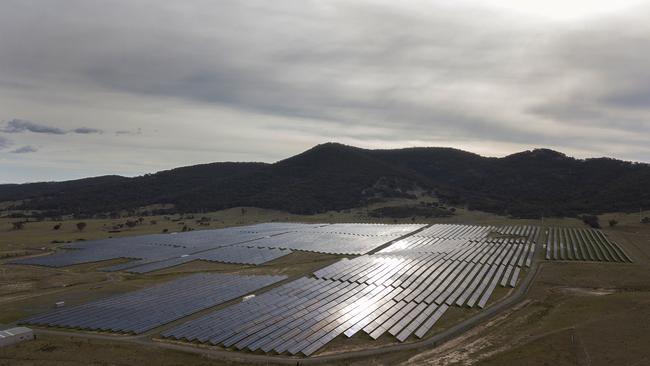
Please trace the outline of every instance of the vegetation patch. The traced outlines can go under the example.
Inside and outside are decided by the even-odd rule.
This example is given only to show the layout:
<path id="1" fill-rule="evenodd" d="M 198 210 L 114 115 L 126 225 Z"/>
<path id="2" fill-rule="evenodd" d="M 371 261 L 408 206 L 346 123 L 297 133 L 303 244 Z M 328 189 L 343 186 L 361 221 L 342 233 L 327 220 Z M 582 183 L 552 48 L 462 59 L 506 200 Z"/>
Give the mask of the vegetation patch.
<path id="1" fill-rule="evenodd" d="M 379 218 L 383 217 L 396 218 L 421 217 L 431 218 L 434 217 L 449 217 L 454 215 L 453 212 L 444 208 L 418 205 L 410 205 L 406 206 L 394 206 L 382 207 L 369 211 L 369 216 Z"/>

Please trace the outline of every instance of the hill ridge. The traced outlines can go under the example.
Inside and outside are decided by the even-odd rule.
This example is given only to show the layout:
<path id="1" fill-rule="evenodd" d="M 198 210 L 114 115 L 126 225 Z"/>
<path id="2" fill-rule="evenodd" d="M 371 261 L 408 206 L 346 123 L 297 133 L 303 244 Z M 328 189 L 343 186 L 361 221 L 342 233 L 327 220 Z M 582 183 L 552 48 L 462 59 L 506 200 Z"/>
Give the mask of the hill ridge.
<path id="1" fill-rule="evenodd" d="M 343 144 L 328 142 L 274 163 L 236 162 L 220 162 L 181 167 L 135 177 L 110 175 L 59 182 L 45 182 L 0 185 L 0 202 L 19 201 L 13 208 L 45 211 L 49 215 L 71 214 L 90 215 L 163 203 L 172 204 L 181 212 L 197 212 L 241 206 L 251 206 L 284 210 L 295 213 L 313 213 L 351 208 L 364 204 L 378 195 L 401 195 L 410 187 L 417 187 L 431 193 L 447 204 L 520 217 L 559 216 L 617 211 L 634 211 L 650 205 L 650 194 L 647 189 L 650 185 L 650 165 L 607 158 L 577 159 L 553 150 L 541 148 L 523 151 L 500 158 L 488 157 L 457 149 L 442 147 L 416 147 L 397 149 L 365 149 Z"/>

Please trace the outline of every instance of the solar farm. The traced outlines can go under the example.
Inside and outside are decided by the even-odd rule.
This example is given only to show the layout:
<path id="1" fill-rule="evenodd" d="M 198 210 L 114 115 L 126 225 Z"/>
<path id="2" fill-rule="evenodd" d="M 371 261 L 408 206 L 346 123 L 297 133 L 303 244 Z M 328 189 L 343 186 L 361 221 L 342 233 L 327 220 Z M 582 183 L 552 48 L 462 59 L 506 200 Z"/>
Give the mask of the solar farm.
<path id="1" fill-rule="evenodd" d="M 161 234 L 78 242 L 65 245 L 54 254 L 14 260 L 12 264 L 58 268 L 97 262 L 99 271 L 107 273 L 121 272 L 141 276 L 195 262 L 221 263 L 259 269 L 259 274 L 203 272 L 180 276 L 156 285 L 34 315 L 24 319 L 19 323 L 47 328 L 138 335 L 157 340 L 190 346 L 199 344 L 221 350 L 281 357 L 313 357 L 325 352 L 336 352 L 336 346 L 354 337 L 373 349 L 388 344 L 418 343 L 445 329 L 438 326 L 452 309 L 464 319 L 480 314 L 508 298 L 533 272 L 532 268 L 542 262 L 568 261 L 630 263 L 633 258 L 600 230 L 526 225 L 394 224 L 329 224 L 267 223 L 254 225 L 174 234 Z M 264 267 L 285 259 L 296 253 L 318 253 L 334 256 L 335 260 L 317 269 L 291 276 L 264 273 Z M 125 260 L 120 264 L 102 265 L 103 260 Z"/>

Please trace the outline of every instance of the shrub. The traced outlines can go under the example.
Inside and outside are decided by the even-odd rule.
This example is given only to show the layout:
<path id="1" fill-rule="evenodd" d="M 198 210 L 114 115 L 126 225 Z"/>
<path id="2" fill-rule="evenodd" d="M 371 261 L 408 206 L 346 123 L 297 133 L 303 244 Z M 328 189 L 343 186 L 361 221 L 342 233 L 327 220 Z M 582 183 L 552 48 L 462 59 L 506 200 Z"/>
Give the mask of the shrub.
<path id="1" fill-rule="evenodd" d="M 85 222 L 78 222 L 76 225 L 76 226 L 79 231 L 83 231 L 87 225 Z"/>
<path id="2" fill-rule="evenodd" d="M 615 227 L 618 223 L 618 221 L 613 219 L 611 220 L 609 220 L 609 226 L 611 227 Z"/>

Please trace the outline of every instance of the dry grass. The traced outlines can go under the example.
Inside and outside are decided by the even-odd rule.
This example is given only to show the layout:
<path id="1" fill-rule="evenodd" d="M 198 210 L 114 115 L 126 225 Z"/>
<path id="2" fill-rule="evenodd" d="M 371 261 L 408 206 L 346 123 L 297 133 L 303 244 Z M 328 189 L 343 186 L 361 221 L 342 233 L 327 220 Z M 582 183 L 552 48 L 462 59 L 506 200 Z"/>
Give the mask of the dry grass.
<path id="1" fill-rule="evenodd" d="M 170 350 L 165 350 L 149 345 L 135 344 L 71 337 L 49 336 L 39 336 L 36 340 L 9 347 L 0 348 L 0 366 L 24 366 L 41 365 L 64 366 L 99 365 L 150 365 L 171 366 L 190 365 L 194 366 L 223 365 L 232 365 L 232 363 L 217 361 L 193 354 Z"/>

